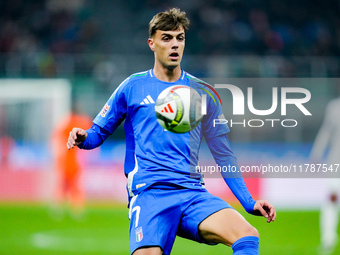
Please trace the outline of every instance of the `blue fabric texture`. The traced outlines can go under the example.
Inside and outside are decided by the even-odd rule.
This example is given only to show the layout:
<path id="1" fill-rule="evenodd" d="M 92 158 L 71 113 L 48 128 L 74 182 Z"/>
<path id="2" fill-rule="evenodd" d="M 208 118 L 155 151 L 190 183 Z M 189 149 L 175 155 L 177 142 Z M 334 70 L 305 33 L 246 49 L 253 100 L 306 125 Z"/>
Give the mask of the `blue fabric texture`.
<path id="1" fill-rule="evenodd" d="M 233 251 L 233 255 L 258 255 L 259 253 L 259 238 L 254 236 L 248 236 L 241 238 L 235 242 L 232 246 Z"/>

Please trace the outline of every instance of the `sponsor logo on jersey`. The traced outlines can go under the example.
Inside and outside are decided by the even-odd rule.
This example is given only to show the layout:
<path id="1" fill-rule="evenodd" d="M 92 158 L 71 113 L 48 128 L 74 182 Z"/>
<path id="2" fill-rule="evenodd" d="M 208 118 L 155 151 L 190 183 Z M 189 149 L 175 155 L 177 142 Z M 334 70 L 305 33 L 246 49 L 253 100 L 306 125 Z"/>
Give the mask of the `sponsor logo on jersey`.
<path id="1" fill-rule="evenodd" d="M 154 104 L 155 103 L 151 96 L 149 95 L 140 103 L 141 105 L 148 104 Z"/>

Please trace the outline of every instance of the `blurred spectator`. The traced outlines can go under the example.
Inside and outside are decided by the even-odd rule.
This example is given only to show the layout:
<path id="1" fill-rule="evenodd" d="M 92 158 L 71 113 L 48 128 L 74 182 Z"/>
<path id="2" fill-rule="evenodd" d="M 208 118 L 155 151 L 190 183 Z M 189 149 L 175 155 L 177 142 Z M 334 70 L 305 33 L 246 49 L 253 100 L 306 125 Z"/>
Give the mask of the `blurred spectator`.
<path id="1" fill-rule="evenodd" d="M 161 0 L 137 1 L 132 1 L 127 4 L 124 0 L 98 2 L 91 0 L 46 0 L 40 1 L 24 0 L 6 0 L 0 2 L 0 52 L 16 52 L 23 39 L 27 41 L 27 48 L 32 48 L 32 43 L 41 50 L 48 50 L 54 53 L 86 53 L 104 50 L 113 53 L 120 53 L 125 50 L 127 54 L 134 45 L 131 35 L 140 38 L 139 28 L 142 20 L 149 19 L 148 13 L 171 6 L 178 6 L 187 12 L 194 25 L 189 34 L 197 39 L 191 43 L 188 39 L 188 52 L 195 54 L 242 54 L 296 56 L 296 55 L 339 56 L 340 52 L 339 31 L 340 17 L 339 13 L 340 9 L 339 1 L 333 0 L 326 1 L 318 0 L 312 0 L 307 3 L 302 0 L 290 1 L 282 0 L 267 0 L 259 2 L 251 0 L 243 1 L 231 0 L 197 1 L 190 0 L 183 2 L 176 0 L 170 1 L 166 4 Z M 99 24 L 103 24 L 101 33 L 99 33 Z M 146 52 L 147 48 L 141 48 L 136 50 Z M 133 28 L 137 33 L 128 34 Z M 120 32 L 125 30 L 125 36 Z M 117 48 L 120 43 L 121 47 Z"/>
<path id="2" fill-rule="evenodd" d="M 340 57 L 340 5 L 338 0 L 312 0 L 307 2 L 303 0 L 266 0 L 262 1 L 246 0 L 213 0 L 209 1 L 197 0 L 170 0 L 165 2 L 160 0 L 133 1 L 57 0 L 2 0 L 0 4 L 0 74 L 11 77 L 15 76 L 68 77 L 75 74 L 90 75 L 97 64 L 115 54 L 123 54 L 129 64 L 131 55 L 135 57 L 149 52 L 148 46 L 138 43 L 147 39 L 146 27 L 151 15 L 159 10 L 176 6 L 185 11 L 192 22 L 189 33 L 186 48 L 187 55 L 216 56 L 273 56 L 288 62 L 294 57 L 305 57 L 306 62 L 313 65 L 308 57 L 325 57 L 322 61 L 332 61 L 329 57 Z M 305 71 L 300 69 L 297 62 L 287 72 L 285 67 L 277 68 L 278 76 L 286 77 L 287 75 L 306 76 Z M 327 69 L 323 74 L 338 78 L 340 71 L 340 66 L 327 62 Z M 123 68 L 124 76 L 134 71 L 134 64 L 131 71 Z M 234 75 L 241 76 L 250 76 L 246 71 Z"/>
<path id="3" fill-rule="evenodd" d="M 96 22 L 92 17 L 88 9 L 86 9 L 83 0 L 61 1 L 48 0 L 42 1 L 5 0 L 0 2 L 0 52 L 7 53 L 28 52 L 36 47 L 38 51 L 49 51 L 60 54 L 67 53 L 77 53 L 86 51 L 89 43 L 90 47 L 92 42 L 95 39 L 98 28 Z"/>

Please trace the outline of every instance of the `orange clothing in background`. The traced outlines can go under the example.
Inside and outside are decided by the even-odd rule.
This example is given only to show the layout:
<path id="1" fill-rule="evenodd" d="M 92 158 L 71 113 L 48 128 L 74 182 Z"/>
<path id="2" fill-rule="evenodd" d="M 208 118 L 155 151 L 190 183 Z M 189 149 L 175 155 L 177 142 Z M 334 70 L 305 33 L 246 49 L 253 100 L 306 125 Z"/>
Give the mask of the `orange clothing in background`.
<path id="1" fill-rule="evenodd" d="M 57 175 L 55 195 L 56 204 L 60 204 L 69 199 L 70 205 L 77 210 L 81 210 L 84 203 L 84 193 L 80 183 L 80 178 L 83 166 L 79 159 L 79 155 L 80 149 L 76 148 L 68 150 L 66 146 L 70 131 L 75 127 L 80 127 L 86 130 L 92 126 L 92 120 L 87 116 L 73 113 L 61 121 L 52 134 L 52 139 L 53 153 Z"/>

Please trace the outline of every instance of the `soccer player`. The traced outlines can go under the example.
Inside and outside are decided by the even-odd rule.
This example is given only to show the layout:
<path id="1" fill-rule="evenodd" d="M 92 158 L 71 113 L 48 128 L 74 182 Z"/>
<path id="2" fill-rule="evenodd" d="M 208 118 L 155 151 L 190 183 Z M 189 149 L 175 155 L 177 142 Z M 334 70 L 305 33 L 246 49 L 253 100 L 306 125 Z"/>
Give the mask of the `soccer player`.
<path id="1" fill-rule="evenodd" d="M 85 128 L 90 128 L 92 124 L 91 120 L 87 115 L 80 113 L 80 111 L 75 104 L 71 113 L 63 118 L 55 128 L 51 137 L 52 153 L 54 158 L 55 172 L 56 174 L 54 192 L 53 216 L 61 216 L 64 202 L 69 202 L 72 215 L 77 218 L 82 216 L 85 201 L 84 192 L 80 181 L 83 165 L 83 161 L 81 161 L 79 153 L 81 151 L 78 149 L 70 151 L 65 150 L 65 140 L 69 137 L 69 132 L 75 125 L 79 125 Z"/>
<path id="2" fill-rule="evenodd" d="M 329 102 L 326 109 L 323 123 L 316 137 L 311 154 L 311 161 L 314 163 L 322 163 L 324 155 L 328 155 L 325 162 L 329 165 L 327 166 L 335 168 L 340 162 L 340 122 L 339 118 L 340 102 L 340 97 Z M 325 203 L 321 206 L 320 221 L 321 247 L 321 252 L 325 254 L 330 254 L 334 249 L 338 241 L 338 236 L 337 232 L 339 220 L 339 209 L 338 198 L 340 187 L 340 180 L 337 178 L 329 178 L 327 181 L 327 196 Z M 338 91 L 340 95 L 340 86 L 338 86 Z"/>
<path id="3" fill-rule="evenodd" d="M 155 62 L 152 69 L 132 75 L 120 84 L 95 119 L 91 129 L 72 128 L 67 143 L 68 150 L 76 146 L 85 149 L 91 149 L 102 144 L 109 135 L 113 133 L 119 124 L 125 119 L 126 146 L 125 171 L 129 197 L 130 243 L 131 254 L 137 255 L 146 254 L 170 254 L 176 235 L 202 243 L 213 244 L 221 243 L 232 247 L 234 254 L 258 254 L 259 234 L 239 213 L 223 200 L 210 194 L 204 187 L 201 174 L 190 171 L 198 165 L 198 152 L 202 138 L 206 140 L 217 164 L 221 166 L 237 165 L 237 161 L 230 148 L 227 136 L 229 129 L 225 124 L 213 126 L 213 121 L 223 114 L 217 94 L 210 88 L 180 68 L 185 42 L 185 36 L 189 23 L 185 13 L 176 8 L 156 14 L 150 22 L 148 45 L 154 53 Z M 200 94 L 207 93 L 207 113 L 199 125 L 189 133 L 177 134 L 164 130 L 157 121 L 155 111 L 155 101 L 160 93 L 166 88 L 177 84 L 194 87 Z M 270 203 L 264 200 L 254 201 L 247 189 L 241 175 L 231 173 L 223 178 L 248 213 L 265 216 L 268 223 L 276 219 L 276 211 Z"/>

